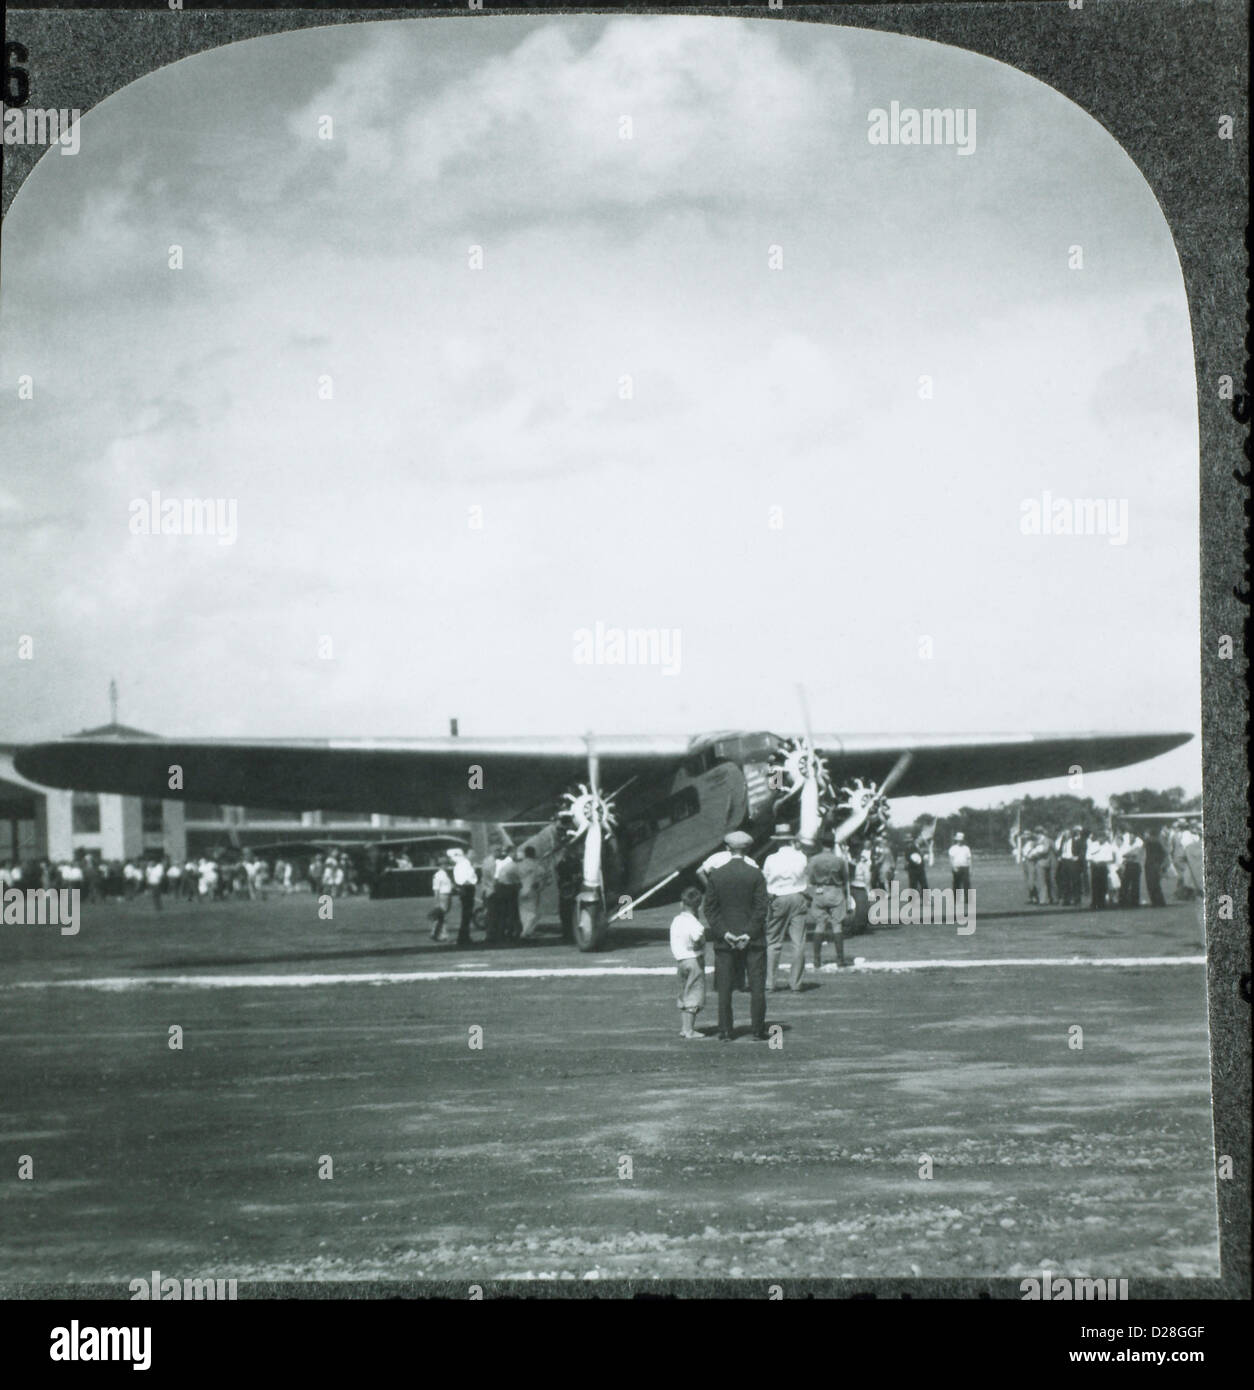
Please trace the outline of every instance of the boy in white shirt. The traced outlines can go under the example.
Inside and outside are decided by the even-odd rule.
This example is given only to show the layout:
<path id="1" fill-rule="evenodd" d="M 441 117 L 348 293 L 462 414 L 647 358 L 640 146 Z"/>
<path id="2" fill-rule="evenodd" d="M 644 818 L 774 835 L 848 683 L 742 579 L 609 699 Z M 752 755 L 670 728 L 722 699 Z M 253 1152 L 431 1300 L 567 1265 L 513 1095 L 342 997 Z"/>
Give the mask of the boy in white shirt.
<path id="1" fill-rule="evenodd" d="M 697 916 L 703 895 L 699 889 L 690 886 L 681 893 L 682 910 L 673 918 L 670 928 L 670 942 L 672 953 L 676 961 L 679 986 L 678 1006 L 681 1011 L 681 1038 L 688 1040 L 708 1040 L 709 1035 L 696 1032 L 695 1017 L 705 1003 L 704 929 Z"/>
<path id="2" fill-rule="evenodd" d="M 437 942 L 444 940 L 444 923 L 451 904 L 453 892 L 453 880 L 448 871 L 449 861 L 445 858 L 439 864 L 433 876 L 432 885 L 432 893 L 434 900 L 434 908 L 431 914 L 431 919 L 434 925 L 431 934 L 432 941 Z"/>

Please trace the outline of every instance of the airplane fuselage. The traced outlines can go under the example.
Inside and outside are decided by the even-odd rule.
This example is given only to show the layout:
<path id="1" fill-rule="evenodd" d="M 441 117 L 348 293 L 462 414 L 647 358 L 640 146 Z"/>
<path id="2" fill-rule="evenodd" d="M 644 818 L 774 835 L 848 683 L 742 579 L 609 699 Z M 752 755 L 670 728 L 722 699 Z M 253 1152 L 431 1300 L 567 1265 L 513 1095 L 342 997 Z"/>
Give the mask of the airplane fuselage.
<path id="1" fill-rule="evenodd" d="M 661 902 L 678 894 L 684 872 L 693 869 L 720 846 L 726 833 L 742 828 L 754 837 L 755 846 L 769 838 L 778 791 L 770 785 L 771 757 L 782 742 L 773 734 L 736 734 L 698 739 L 680 766 L 663 776 L 629 785 L 615 799 L 616 829 L 606 842 L 603 864 L 605 903 L 611 914 L 675 875 L 672 885 L 654 900 Z M 550 825 L 523 843 L 534 848 L 541 867 L 541 914 L 557 912 L 557 866 L 565 845 Z"/>

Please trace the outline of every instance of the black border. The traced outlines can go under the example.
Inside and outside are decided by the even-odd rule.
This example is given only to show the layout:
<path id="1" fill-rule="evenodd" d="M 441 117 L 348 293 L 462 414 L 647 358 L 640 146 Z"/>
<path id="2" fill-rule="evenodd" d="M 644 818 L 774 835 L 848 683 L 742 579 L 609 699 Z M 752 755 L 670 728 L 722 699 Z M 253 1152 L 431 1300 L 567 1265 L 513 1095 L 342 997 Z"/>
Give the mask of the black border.
<path id="1" fill-rule="evenodd" d="M 1065 0 L 925 0 L 888 4 L 859 0 L 810 5 L 533 4 L 482 6 L 439 0 L 422 8 L 384 3 L 356 9 L 326 0 L 210 6 L 191 0 L 172 12 L 165 0 L 117 0 L 107 8 L 84 0 L 55 5 L 36 0 L 5 14 L 4 38 L 28 49 L 32 104 L 88 110 L 106 96 L 165 64 L 236 40 L 303 28 L 378 20 L 454 18 L 475 22 L 503 14 L 670 13 L 839 24 L 931 39 L 997 59 L 1052 86 L 1098 120 L 1124 148 L 1149 183 L 1172 230 L 1184 275 L 1193 330 L 1200 433 L 1201 662 L 1208 997 L 1216 1153 L 1233 1157 L 1235 1177 L 1218 1183 L 1221 1277 L 1216 1280 L 1136 1280 L 1135 1299 L 1180 1300 L 1185 1315 L 1198 1299 L 1250 1297 L 1250 972 L 1246 610 L 1249 605 L 1246 535 L 1249 473 L 1240 471 L 1250 449 L 1246 339 L 1248 279 L 1248 58 L 1250 10 L 1245 0 L 1083 0 L 1076 10 Z M 849 1280 L 787 1280 L 786 1299 L 1020 1299 L 1018 1280 Z M 525 1289 L 538 1300 L 679 1297 L 768 1299 L 769 1280 L 566 1282 Z M 244 1299 L 429 1298 L 467 1300 L 469 1285 L 388 1283 L 244 1285 Z M 10 1285 L 0 1295 L 22 1299 L 126 1297 L 117 1287 L 93 1285 Z M 0 205 L 6 211 L 42 150 L 4 145 Z M 483 1299 L 517 1299 L 523 1290 L 513 1281 L 482 1281 Z M 1225 373 L 1246 393 L 1232 403 L 1218 397 L 1217 378 Z M 1215 124 L 1223 112 L 1236 118 L 1233 141 L 1219 140 Z M 1234 659 L 1217 658 L 1219 637 L 1233 637 Z M 1233 898 L 1232 920 L 1216 916 L 1221 893 Z M 1090 1316 L 1103 1305 L 1076 1308 Z"/>

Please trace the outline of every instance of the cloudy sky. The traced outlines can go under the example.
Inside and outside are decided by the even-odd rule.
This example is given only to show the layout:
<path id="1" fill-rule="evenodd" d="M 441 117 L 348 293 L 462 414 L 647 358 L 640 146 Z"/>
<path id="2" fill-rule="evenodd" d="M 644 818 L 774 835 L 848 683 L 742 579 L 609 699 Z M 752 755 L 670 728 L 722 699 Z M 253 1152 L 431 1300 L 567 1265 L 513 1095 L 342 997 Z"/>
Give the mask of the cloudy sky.
<path id="1" fill-rule="evenodd" d="M 1187 301 L 1169 231 L 1142 176 L 1101 126 L 1049 88 L 982 57 L 904 37 L 754 19 L 479 16 L 329 28 L 238 43 L 170 66 L 126 88 L 83 117 L 81 153 L 43 157 L 5 219 L 0 310 L 1 739 L 52 736 L 106 719 L 108 678 L 118 677 L 123 720 L 164 733 L 224 735 L 440 734 L 455 713 L 464 733 L 795 729 L 797 681 L 806 684 L 816 727 L 837 731 L 1198 729 L 1197 433 Z M 976 109 L 976 150 L 869 144 L 868 110 L 902 104 Z M 679 630 L 681 671 L 574 664 L 574 632 L 595 625 Z M 1021 534 L 1022 502 L 1052 497 L 1128 499 L 1128 540 Z M 160 494 L 235 501 L 239 538 L 132 535 L 131 502 Z M 1095 793 L 1148 783 L 1201 789 L 1197 741 L 1150 766 L 1092 781 Z M 17 659 L 18 635 L 35 637 L 35 660 Z M 34 399 L 16 399 L 21 374 L 34 377 Z"/>

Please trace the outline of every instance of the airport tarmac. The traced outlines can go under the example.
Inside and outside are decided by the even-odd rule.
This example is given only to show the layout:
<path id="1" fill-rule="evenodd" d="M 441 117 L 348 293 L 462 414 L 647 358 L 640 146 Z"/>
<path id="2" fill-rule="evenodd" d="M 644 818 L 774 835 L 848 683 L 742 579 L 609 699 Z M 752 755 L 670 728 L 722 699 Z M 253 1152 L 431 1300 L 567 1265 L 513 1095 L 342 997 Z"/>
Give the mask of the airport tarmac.
<path id="1" fill-rule="evenodd" d="M 31 1283 L 125 1285 L 148 1274 L 252 1280 L 431 1280 L 453 1294 L 486 1279 L 970 1276 L 1202 1277 L 1218 1273 L 1201 924 L 1196 904 L 1104 912 L 1024 907 L 1019 873 L 1010 863 L 982 867 L 976 932 L 937 926 L 894 927 L 849 941 L 863 968 L 807 974 L 808 990 L 769 997 L 779 1047 L 748 1041 L 748 996 L 737 995 L 737 1041 L 681 1044 L 665 930 L 674 907 L 643 909 L 606 953 L 585 957 L 550 932 L 533 945 L 491 951 L 432 945 L 425 902 L 340 900 L 326 922 L 309 895 L 212 905 L 83 905 L 80 935 L 62 938 L 55 927 L 6 927 L 0 1052 L 5 1164 L 0 1280 L 9 1292 Z M 21 1155 L 31 1155 L 33 1178 L 15 1179 Z M 713 977 L 701 1026 L 714 1027 Z"/>

